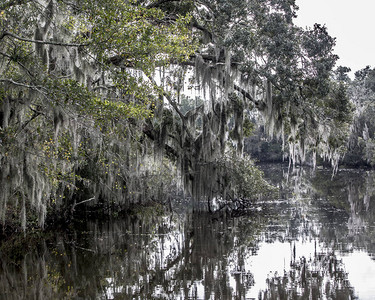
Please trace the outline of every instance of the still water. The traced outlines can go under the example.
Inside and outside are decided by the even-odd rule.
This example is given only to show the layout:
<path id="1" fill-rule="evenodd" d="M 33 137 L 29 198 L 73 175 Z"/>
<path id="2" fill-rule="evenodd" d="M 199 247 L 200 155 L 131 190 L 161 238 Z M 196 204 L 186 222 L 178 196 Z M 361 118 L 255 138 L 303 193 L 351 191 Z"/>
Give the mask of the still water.
<path id="1" fill-rule="evenodd" d="M 48 238 L 0 253 L 0 299 L 375 299 L 375 172 L 342 169 L 333 179 L 330 171 L 322 170 L 315 171 L 300 169 L 288 172 L 284 167 L 277 165 L 263 166 L 266 176 L 280 191 L 280 198 L 255 204 L 246 215 L 236 211 L 211 214 L 186 210 L 186 202 L 172 203 L 172 212 L 164 213 L 154 208 L 142 210 L 139 214 L 110 222 L 85 222 L 80 229 L 73 229 L 68 233 L 58 233 Z"/>

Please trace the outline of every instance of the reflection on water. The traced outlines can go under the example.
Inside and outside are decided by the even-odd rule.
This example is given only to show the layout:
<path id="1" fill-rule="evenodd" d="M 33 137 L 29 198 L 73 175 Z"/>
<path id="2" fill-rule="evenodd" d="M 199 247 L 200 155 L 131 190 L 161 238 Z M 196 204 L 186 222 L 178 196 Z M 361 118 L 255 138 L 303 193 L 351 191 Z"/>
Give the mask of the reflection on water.
<path id="1" fill-rule="evenodd" d="M 20 252 L 1 251 L 0 256 L 0 299 L 262 299 L 375 299 L 375 242 L 374 173 L 362 171 L 342 171 L 332 179 L 329 171 L 318 170 L 314 173 L 301 169 L 288 173 L 281 166 L 269 165 L 265 168 L 267 178 L 280 188 L 280 199 L 258 204 L 248 215 L 234 217 L 228 213 L 215 214 L 186 212 L 162 214 L 157 214 L 150 208 L 141 214 L 113 222 L 101 223 L 85 223 L 84 228 L 67 233 L 58 234 Z"/>

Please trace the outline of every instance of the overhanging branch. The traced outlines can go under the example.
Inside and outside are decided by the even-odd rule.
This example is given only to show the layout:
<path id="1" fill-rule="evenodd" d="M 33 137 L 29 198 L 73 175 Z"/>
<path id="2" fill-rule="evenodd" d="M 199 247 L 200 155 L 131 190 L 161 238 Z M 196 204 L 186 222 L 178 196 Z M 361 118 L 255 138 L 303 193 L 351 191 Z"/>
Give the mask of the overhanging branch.
<path id="1" fill-rule="evenodd" d="M 79 43 L 80 44 L 74 43 L 68 43 L 53 41 L 35 40 L 22 37 L 14 34 L 7 31 L 4 31 L 0 36 L 0 40 L 1 40 L 8 36 L 9 37 L 11 37 L 21 41 L 38 44 L 51 45 L 66 47 L 80 47 L 87 46 L 90 44 L 86 43 L 85 44 Z"/>
<path id="2" fill-rule="evenodd" d="M 239 92 L 247 99 L 254 103 L 255 106 L 260 110 L 264 110 L 266 106 L 265 102 L 255 100 L 251 95 L 251 94 L 239 86 L 234 84 L 234 89 Z M 108 59 L 108 61 L 116 66 L 126 67 L 130 68 L 134 68 L 134 63 L 129 61 L 120 55 L 116 55 Z M 163 95 L 168 101 L 176 111 L 179 116 L 184 120 L 184 115 L 181 113 L 176 104 L 171 98 L 169 94 L 163 91 Z M 210 55 L 200 55 L 204 60 L 219 64 L 225 62 L 221 60 L 217 60 L 214 56 Z M 171 64 L 182 65 L 188 66 L 195 67 L 195 62 L 191 60 L 179 62 L 171 62 Z M 157 85 L 153 79 L 149 75 L 148 78 L 151 80 L 156 87 Z M 239 63 L 233 61 L 232 65 L 238 65 Z M 196 55 L 194 55 L 190 58 L 196 59 Z"/>
<path id="3" fill-rule="evenodd" d="M 45 89 L 44 87 L 40 86 L 35 86 L 23 83 L 17 82 L 11 79 L 1 78 L 0 77 L 0 82 L 5 82 L 18 86 L 30 89 L 36 90 L 40 92 L 41 89 Z"/>
<path id="4" fill-rule="evenodd" d="M 256 107 L 261 111 L 265 110 L 266 106 L 266 104 L 265 103 L 260 101 L 256 101 L 249 93 L 237 85 L 234 85 L 234 89 L 239 92 L 246 98 L 252 102 L 253 102 Z"/>

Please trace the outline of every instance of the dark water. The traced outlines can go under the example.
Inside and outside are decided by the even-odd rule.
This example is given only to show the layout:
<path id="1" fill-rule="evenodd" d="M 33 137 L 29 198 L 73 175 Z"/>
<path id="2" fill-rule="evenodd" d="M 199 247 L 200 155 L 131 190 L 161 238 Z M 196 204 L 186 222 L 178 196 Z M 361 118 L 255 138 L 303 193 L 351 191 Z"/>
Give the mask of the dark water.
<path id="1" fill-rule="evenodd" d="M 182 203 L 174 203 L 174 213 L 163 213 L 154 208 L 145 210 L 137 215 L 112 222 L 98 223 L 85 223 L 82 229 L 73 230 L 69 233 L 57 233 L 52 237 L 26 245 L 22 244 L 10 251 L 3 245 L 0 255 L 0 299 L 375 299 L 375 172 L 342 170 L 332 180 L 330 171 L 318 170 L 314 173 L 301 169 L 289 173 L 279 165 L 263 166 L 267 176 L 280 190 L 280 199 L 257 204 L 246 216 L 236 212 L 224 214 L 193 213 L 184 211 Z"/>

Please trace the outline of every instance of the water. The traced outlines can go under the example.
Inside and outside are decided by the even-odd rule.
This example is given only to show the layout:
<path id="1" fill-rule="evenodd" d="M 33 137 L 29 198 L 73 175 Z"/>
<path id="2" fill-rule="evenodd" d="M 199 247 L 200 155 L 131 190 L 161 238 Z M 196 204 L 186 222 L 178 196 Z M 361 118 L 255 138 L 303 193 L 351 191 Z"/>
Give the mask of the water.
<path id="1" fill-rule="evenodd" d="M 243 215 L 239 212 L 210 214 L 206 213 L 193 213 L 186 211 L 184 203 L 173 203 L 174 213 L 163 213 L 154 209 L 144 209 L 141 213 L 110 222 L 82 222 L 80 229 L 73 229 L 69 232 L 60 232 L 42 240 L 31 238 L 27 244 L 14 242 L 12 249 L 3 245 L 0 255 L 0 299 L 375 299 L 375 172 L 342 170 L 332 180 L 330 171 L 318 170 L 314 173 L 300 169 L 290 172 L 278 165 L 263 166 L 267 177 L 280 189 L 280 199 L 257 203 L 248 214 Z"/>

